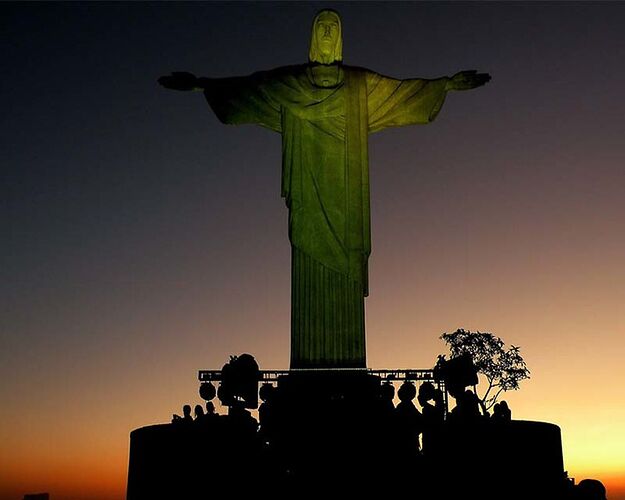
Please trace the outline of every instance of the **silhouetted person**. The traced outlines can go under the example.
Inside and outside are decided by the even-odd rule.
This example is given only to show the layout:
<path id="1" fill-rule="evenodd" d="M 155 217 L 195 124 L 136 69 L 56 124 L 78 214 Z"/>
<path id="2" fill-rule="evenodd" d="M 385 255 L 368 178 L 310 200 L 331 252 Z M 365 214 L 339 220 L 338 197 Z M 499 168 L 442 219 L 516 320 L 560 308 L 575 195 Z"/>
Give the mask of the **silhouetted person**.
<path id="1" fill-rule="evenodd" d="M 422 413 L 423 415 L 424 423 L 427 422 L 433 423 L 442 422 L 444 418 L 444 404 L 443 395 L 440 390 L 435 388 L 431 382 L 425 382 L 419 387 L 418 401 L 423 409 Z M 434 403 L 430 403 L 431 400 Z"/>
<path id="2" fill-rule="evenodd" d="M 259 396 L 263 402 L 259 408 L 259 417 L 260 431 L 263 442 L 272 444 L 275 438 L 277 430 L 275 396 L 276 389 L 270 384 L 263 384 L 259 391 Z"/>
<path id="3" fill-rule="evenodd" d="M 425 382 L 419 387 L 418 402 L 422 406 L 423 434 L 422 440 L 424 453 L 431 453 L 435 446 L 444 420 L 444 404 L 443 393 L 430 382 Z"/>
<path id="4" fill-rule="evenodd" d="M 390 382 L 386 382 L 380 386 L 380 392 L 379 396 L 380 400 L 380 404 L 382 411 L 389 413 L 393 412 L 395 408 L 393 402 L 395 394 L 395 388 Z"/>
<path id="5" fill-rule="evenodd" d="M 194 410 L 195 418 L 194 420 L 199 422 L 200 421 L 204 421 L 205 413 L 204 415 L 204 410 L 202 406 L 198 404 L 198 405 L 195 406 Z"/>
<path id="6" fill-rule="evenodd" d="M 466 389 L 465 385 L 453 383 L 449 383 L 447 386 L 448 394 L 452 396 L 456 401 L 456 405 L 449 414 L 448 419 L 450 422 L 457 423 L 469 423 L 478 421 L 481 416 L 479 399 L 477 397 L 471 390 Z"/>
<path id="7" fill-rule="evenodd" d="M 607 500 L 607 492 L 605 486 L 600 481 L 592 479 L 584 479 L 574 488 L 574 500 Z"/>
<path id="8" fill-rule="evenodd" d="M 421 433 L 423 423 L 421 414 L 412 401 L 416 395 L 416 388 L 411 382 L 405 381 L 400 387 L 397 394 L 400 400 L 400 402 L 395 409 L 395 419 L 397 427 L 398 444 L 400 453 L 404 453 L 408 456 L 416 454 L 419 450 L 419 434 Z"/>
<path id="9" fill-rule="evenodd" d="M 206 401 L 206 409 L 205 416 L 207 420 L 215 419 L 215 418 L 219 417 L 219 415 L 216 411 L 215 407 L 212 401 L 208 401 L 207 403 Z"/>
<path id="10" fill-rule="evenodd" d="M 172 423 L 189 422 L 190 422 L 194 421 L 191 415 L 191 406 L 189 405 L 184 405 L 183 408 L 183 415 L 182 417 L 176 414 L 174 414 L 172 419 Z"/>
<path id="11" fill-rule="evenodd" d="M 440 420 L 440 422 L 444 422 L 445 408 L 444 397 L 443 392 L 439 389 L 435 389 L 434 393 L 434 397 L 433 401 L 434 401 L 435 414 L 436 418 Z"/>
<path id="12" fill-rule="evenodd" d="M 243 433 L 255 433 L 258 428 L 258 422 L 252 416 L 250 412 L 244 407 L 244 403 L 239 401 L 234 401 L 232 405 L 229 407 L 228 418 L 234 428 L 239 430 Z"/>
<path id="13" fill-rule="evenodd" d="M 506 401 L 501 401 L 500 403 L 496 403 L 493 408 L 493 414 L 490 420 L 497 422 L 507 422 L 511 421 L 511 412 Z"/>

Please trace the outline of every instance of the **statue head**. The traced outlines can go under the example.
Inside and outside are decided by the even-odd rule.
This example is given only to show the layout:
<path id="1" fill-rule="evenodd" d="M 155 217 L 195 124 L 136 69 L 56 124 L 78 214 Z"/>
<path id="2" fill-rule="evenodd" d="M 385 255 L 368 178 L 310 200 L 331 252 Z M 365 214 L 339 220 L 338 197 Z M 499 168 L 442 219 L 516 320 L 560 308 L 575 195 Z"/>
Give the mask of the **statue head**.
<path id="1" fill-rule="evenodd" d="M 340 16 L 336 11 L 329 9 L 325 9 L 318 12 L 313 21 L 311 41 L 309 55 L 309 61 L 324 64 L 330 64 L 342 61 L 342 32 Z"/>

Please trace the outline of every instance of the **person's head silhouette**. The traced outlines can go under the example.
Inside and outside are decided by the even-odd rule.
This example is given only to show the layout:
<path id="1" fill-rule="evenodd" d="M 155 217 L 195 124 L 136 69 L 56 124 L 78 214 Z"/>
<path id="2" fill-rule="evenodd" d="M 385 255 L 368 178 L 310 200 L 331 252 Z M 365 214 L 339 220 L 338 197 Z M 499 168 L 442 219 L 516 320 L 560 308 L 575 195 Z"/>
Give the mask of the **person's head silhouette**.
<path id="1" fill-rule="evenodd" d="M 198 404 L 199 405 L 196 405 L 194 410 L 195 418 L 196 420 L 201 419 L 204 415 L 204 411 L 202 406 Z"/>
<path id="2" fill-rule="evenodd" d="M 434 393 L 435 389 L 433 384 L 430 382 L 425 382 L 420 385 L 418 393 L 418 401 L 421 406 L 425 406 L 426 403 L 434 398 Z"/>
<path id="3" fill-rule="evenodd" d="M 214 404 L 210 401 L 209 400 L 206 404 L 206 413 L 207 415 L 211 415 L 215 414 L 215 408 Z"/>
<path id="4" fill-rule="evenodd" d="M 575 487 L 576 493 L 576 498 L 580 500 L 607 500 L 607 492 L 605 487 L 600 481 L 592 479 L 584 479 Z"/>
<path id="5" fill-rule="evenodd" d="M 401 402 L 410 402 L 415 398 L 416 394 L 416 389 L 413 383 L 409 382 L 410 381 L 405 381 L 400 387 L 397 394 Z"/>

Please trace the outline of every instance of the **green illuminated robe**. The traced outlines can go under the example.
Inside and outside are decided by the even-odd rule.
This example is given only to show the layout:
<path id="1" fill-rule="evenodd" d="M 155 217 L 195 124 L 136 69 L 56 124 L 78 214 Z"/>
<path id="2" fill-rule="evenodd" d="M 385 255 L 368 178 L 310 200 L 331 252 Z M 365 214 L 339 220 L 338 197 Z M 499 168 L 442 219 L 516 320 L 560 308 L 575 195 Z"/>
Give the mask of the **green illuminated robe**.
<path id="1" fill-rule="evenodd" d="M 282 193 L 289 211 L 289 236 L 292 247 L 291 368 L 366 368 L 365 343 L 364 298 L 368 293 L 367 261 L 370 254 L 370 227 L 368 149 L 368 134 L 389 127 L 428 123 L 434 119 L 444 102 L 447 78 L 432 80 L 417 79 L 399 80 L 383 76 L 365 69 L 338 65 L 318 67 L 303 65 L 284 67 L 243 77 L 211 79 L 205 93 L 208 102 L 220 121 L 227 124 L 258 124 L 282 134 Z M 319 67 L 325 74 L 334 73 L 334 80 L 319 83 Z"/>

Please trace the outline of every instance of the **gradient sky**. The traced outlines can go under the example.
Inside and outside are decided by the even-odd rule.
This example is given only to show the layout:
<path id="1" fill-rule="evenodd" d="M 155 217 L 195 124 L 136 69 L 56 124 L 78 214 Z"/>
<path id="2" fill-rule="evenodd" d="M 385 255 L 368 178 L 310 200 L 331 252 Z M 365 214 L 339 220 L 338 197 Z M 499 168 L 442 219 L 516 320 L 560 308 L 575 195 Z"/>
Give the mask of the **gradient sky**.
<path id="1" fill-rule="evenodd" d="M 312 17 L 320 7 L 335 7 L 343 15 L 345 64 L 364 66 L 389 76 L 434 78 L 468 68 L 491 72 L 494 81 L 477 91 L 451 94 L 433 125 L 386 130 L 370 137 L 373 248 L 367 314 L 368 366 L 429 368 L 445 349 L 438 336 L 459 327 L 491 331 L 521 348 L 533 377 L 507 398 L 515 418 L 556 422 L 562 429 L 566 469 L 576 478 L 595 477 L 608 484 L 610 499 L 625 498 L 625 134 L 625 3 L 416 3 L 0 4 L 0 58 L 1 230 L 0 261 L 0 499 L 18 499 L 26 492 L 50 491 L 53 500 L 112 500 L 124 497 L 130 430 L 165 420 L 185 402 L 198 403 L 196 370 L 221 367 L 231 353 L 252 352 L 263 368 L 288 368 L 290 249 L 287 237 L 287 212 L 280 197 L 280 136 L 257 126 L 221 126 L 199 94 L 168 92 L 156 85 L 157 76 L 181 69 L 212 77 L 238 75 L 306 61 Z"/>

